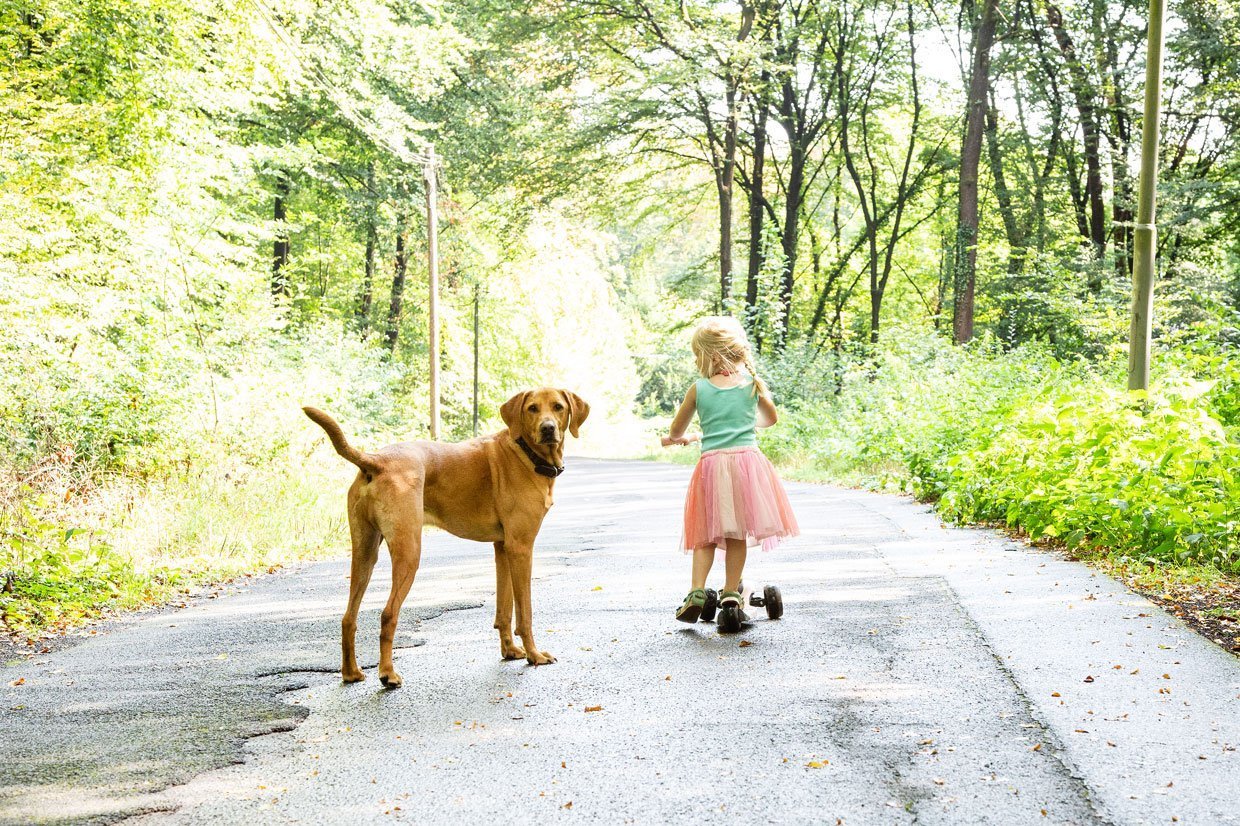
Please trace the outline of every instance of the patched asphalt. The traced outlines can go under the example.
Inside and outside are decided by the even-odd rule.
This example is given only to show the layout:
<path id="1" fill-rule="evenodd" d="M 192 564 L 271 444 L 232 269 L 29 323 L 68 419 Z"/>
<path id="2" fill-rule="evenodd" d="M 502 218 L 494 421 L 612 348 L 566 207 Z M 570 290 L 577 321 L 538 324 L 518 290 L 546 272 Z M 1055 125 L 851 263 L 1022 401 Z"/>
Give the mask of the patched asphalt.
<path id="1" fill-rule="evenodd" d="M 428 531 L 421 570 L 402 616 L 397 663 L 406 687 L 386 692 L 375 675 L 379 608 L 387 592 L 386 556 L 382 557 L 359 626 L 358 648 L 369 679 L 353 686 L 339 683 L 339 621 L 347 585 L 344 559 L 257 579 L 189 608 L 112 624 L 79 645 L 3 668 L 0 730 L 0 820 L 7 822 L 267 823 L 448 822 L 703 822 L 728 818 L 787 823 L 1240 823 L 1240 662 L 1143 599 L 1084 566 L 1028 549 L 990 532 L 945 528 L 925 508 L 900 498 L 827 487 L 788 485 L 804 534 L 773 553 L 751 552 L 748 584 L 779 583 L 787 611 L 779 622 L 762 615 L 739 636 L 720 636 L 711 624 L 682 625 L 671 618 L 688 585 L 689 560 L 676 550 L 687 467 L 576 459 L 557 485 L 557 503 L 544 525 L 535 566 L 534 603 L 538 643 L 559 661 L 541 668 L 501 661 L 492 621 L 494 578 L 490 548 Z"/>

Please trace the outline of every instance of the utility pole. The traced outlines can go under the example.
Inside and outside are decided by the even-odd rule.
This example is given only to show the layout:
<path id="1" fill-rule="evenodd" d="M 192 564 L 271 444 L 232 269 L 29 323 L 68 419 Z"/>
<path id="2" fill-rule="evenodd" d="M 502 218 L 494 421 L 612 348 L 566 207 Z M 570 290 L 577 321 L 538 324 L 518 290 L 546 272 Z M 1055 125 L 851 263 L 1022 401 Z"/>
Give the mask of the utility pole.
<path id="1" fill-rule="evenodd" d="M 1145 98 L 1142 132 L 1142 149 L 1137 216 L 1134 228 L 1133 296 L 1129 345 L 1128 390 L 1147 390 L 1149 385 L 1153 300 L 1155 277 L 1155 199 L 1157 186 L 1162 75 L 1164 0 L 1150 0 L 1149 9 Z"/>
<path id="2" fill-rule="evenodd" d="M 477 281 L 474 286 L 473 309 L 473 405 L 472 414 L 473 436 L 478 436 L 479 418 L 479 355 L 480 351 L 479 328 L 479 285 Z"/>
<path id="3" fill-rule="evenodd" d="M 430 436 L 432 440 L 439 439 L 439 347 L 438 324 L 438 280 L 436 157 L 434 147 L 430 146 L 424 168 L 424 186 L 426 195 L 429 291 L 428 307 L 429 325 L 429 378 L 430 400 Z"/>

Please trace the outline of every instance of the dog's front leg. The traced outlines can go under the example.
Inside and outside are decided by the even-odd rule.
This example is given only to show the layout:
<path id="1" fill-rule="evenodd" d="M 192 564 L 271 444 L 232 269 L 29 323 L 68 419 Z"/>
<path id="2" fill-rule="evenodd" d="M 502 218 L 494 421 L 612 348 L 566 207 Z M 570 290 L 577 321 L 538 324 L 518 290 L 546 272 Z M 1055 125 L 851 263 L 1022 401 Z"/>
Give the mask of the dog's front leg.
<path id="1" fill-rule="evenodd" d="M 504 544 L 510 576 L 516 615 L 516 629 L 523 642 L 526 658 L 529 663 L 536 666 L 555 662 L 555 658 L 547 652 L 538 650 L 534 640 L 532 628 L 531 587 L 533 545 L 532 541 L 506 539 Z"/>
<path id="2" fill-rule="evenodd" d="M 525 651 L 514 642 L 512 631 L 513 607 L 513 587 L 504 542 L 494 542 L 497 590 L 496 595 L 496 608 L 494 626 L 499 632 L 502 658 L 506 660 L 520 659 L 525 657 Z"/>

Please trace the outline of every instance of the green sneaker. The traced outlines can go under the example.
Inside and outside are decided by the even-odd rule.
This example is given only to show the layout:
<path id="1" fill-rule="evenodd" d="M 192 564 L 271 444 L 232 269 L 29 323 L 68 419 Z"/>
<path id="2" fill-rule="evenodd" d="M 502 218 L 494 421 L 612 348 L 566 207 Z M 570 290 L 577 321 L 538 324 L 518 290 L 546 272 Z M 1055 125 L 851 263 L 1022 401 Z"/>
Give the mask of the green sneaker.
<path id="1" fill-rule="evenodd" d="M 720 608 L 729 607 L 735 607 L 737 618 L 741 623 L 745 623 L 749 622 L 749 616 L 743 611 L 744 605 L 743 584 L 740 591 L 723 591 L 720 595 Z"/>
<path id="2" fill-rule="evenodd" d="M 676 619 L 683 622 L 690 623 L 696 623 L 702 611 L 706 596 L 704 589 L 695 589 L 690 591 L 679 609 L 676 613 Z"/>

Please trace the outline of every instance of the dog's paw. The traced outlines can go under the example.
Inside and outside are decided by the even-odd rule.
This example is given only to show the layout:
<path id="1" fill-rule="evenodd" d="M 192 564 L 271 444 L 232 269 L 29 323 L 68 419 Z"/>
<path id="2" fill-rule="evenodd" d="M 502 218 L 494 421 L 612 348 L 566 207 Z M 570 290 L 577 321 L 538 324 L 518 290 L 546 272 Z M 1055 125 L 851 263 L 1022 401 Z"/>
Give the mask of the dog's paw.
<path id="1" fill-rule="evenodd" d="M 366 679 L 365 674 L 359 669 L 354 669 L 356 670 L 342 672 L 342 682 L 347 683 L 353 683 L 363 681 Z"/>
<path id="2" fill-rule="evenodd" d="M 527 663 L 536 666 L 555 663 L 557 659 L 549 653 L 544 651 L 533 651 L 532 654 L 526 654 Z"/>
<path id="3" fill-rule="evenodd" d="M 396 689 L 402 687 L 403 683 L 401 676 L 395 672 L 390 673 L 392 674 L 386 675 L 380 674 L 380 681 L 385 688 L 392 689 Z"/>
<path id="4" fill-rule="evenodd" d="M 524 659 L 526 655 L 525 649 L 514 644 L 505 645 L 501 643 L 501 652 L 503 660 L 515 660 Z"/>

